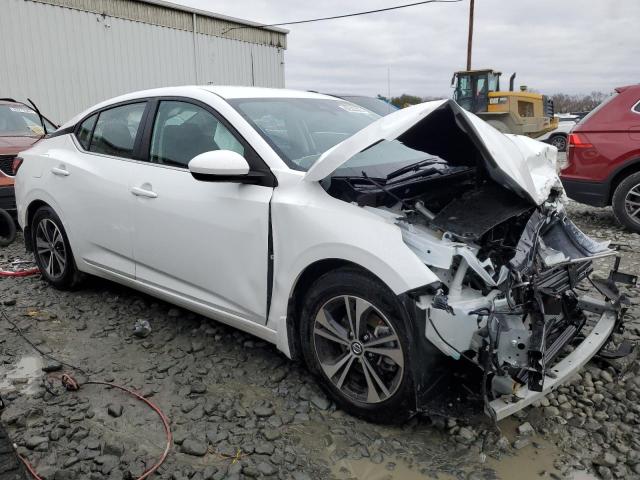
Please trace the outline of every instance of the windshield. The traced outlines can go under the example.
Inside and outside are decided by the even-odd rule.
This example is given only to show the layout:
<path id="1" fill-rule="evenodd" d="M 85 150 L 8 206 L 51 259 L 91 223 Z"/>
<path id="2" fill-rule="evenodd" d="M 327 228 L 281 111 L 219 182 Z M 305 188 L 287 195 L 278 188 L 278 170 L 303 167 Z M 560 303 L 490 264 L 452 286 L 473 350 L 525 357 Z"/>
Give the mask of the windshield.
<path id="1" fill-rule="evenodd" d="M 256 99 L 238 99 L 230 102 L 276 151 L 291 168 L 307 171 L 322 153 L 344 140 L 381 117 L 376 114 L 351 103 L 341 100 L 294 98 L 260 98 Z"/>
<path id="2" fill-rule="evenodd" d="M 319 157 L 323 153 L 381 117 L 373 112 L 343 100 L 292 98 L 258 98 L 256 99 L 238 99 L 230 100 L 231 105 L 240 113 L 279 154 L 288 166 L 294 169 L 307 171 Z M 361 175 L 362 171 L 373 177 L 381 178 L 403 166 L 429 158 L 430 155 L 406 147 L 396 140 L 380 142 L 356 155 L 346 162 L 334 175 Z"/>
<path id="3" fill-rule="evenodd" d="M 372 97 L 360 96 L 352 96 L 338 95 L 342 99 L 353 103 L 369 110 L 379 115 L 384 116 L 397 110 L 397 107 L 380 99 Z"/>
<path id="4" fill-rule="evenodd" d="M 44 131 L 39 117 L 35 111 L 26 106 L 17 104 L 11 105 L 0 105 L 0 137 L 12 136 L 27 137 L 35 137 L 44 135 Z M 54 129 L 53 126 L 47 125 L 48 128 Z"/>

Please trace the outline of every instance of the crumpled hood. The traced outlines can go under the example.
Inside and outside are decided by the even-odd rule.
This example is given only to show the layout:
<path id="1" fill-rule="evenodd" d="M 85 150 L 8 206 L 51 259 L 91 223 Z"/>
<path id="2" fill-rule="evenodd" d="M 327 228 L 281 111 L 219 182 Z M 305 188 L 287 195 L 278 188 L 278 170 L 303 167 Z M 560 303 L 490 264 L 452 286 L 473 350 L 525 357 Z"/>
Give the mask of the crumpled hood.
<path id="1" fill-rule="evenodd" d="M 441 100 L 421 104 L 399 110 L 376 121 L 322 154 L 304 176 L 306 181 L 319 181 L 330 175 L 355 155 L 383 140 L 398 140 L 409 147 L 439 156 L 452 165 L 480 165 L 493 180 L 539 206 L 549 197 L 552 188 L 562 186 L 556 171 L 557 151 L 555 147 L 519 135 L 503 134 L 475 115 L 463 109 L 452 100 Z M 469 155 L 472 148 L 474 155 Z"/>

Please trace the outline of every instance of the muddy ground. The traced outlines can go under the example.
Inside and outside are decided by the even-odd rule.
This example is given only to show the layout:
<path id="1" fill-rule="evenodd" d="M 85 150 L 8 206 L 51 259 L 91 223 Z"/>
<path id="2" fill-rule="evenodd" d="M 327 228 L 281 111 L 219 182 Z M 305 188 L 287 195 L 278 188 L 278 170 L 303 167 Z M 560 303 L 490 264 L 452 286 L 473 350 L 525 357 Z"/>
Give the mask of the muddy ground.
<path id="1" fill-rule="evenodd" d="M 80 382 L 90 378 L 129 386 L 159 405 L 170 419 L 174 436 L 171 452 L 156 478 L 169 479 L 275 478 L 286 479 L 439 479 L 640 478 L 640 362 L 633 357 L 611 365 L 593 361 L 572 382 L 521 413 L 499 423 L 499 433 L 486 424 L 423 415 L 398 428 L 369 424 L 337 411 L 302 365 L 289 361 L 274 347 L 236 330 L 107 281 L 89 278 L 76 293 L 56 291 L 37 277 L 0 280 L 0 300 L 5 311 L 41 349 L 87 371 L 86 375 L 74 373 Z M 119 391 L 91 384 L 72 394 L 61 389 L 57 371 L 45 378 L 42 369 L 55 362 L 40 357 L 0 316 L 0 391 L 8 405 L 1 418 L 13 440 L 46 480 L 135 478 L 154 462 L 163 449 L 164 436 L 158 416 L 140 402 Z M 640 273 L 640 235 L 630 234 L 617 225 L 609 209 L 596 209 L 571 203 L 568 208 L 577 224 L 594 237 L 623 244 L 623 269 Z M 628 311 L 626 338 L 640 339 L 640 309 L 636 305 Z M 0 252 L 0 267 L 25 256 L 22 239 Z M 153 332 L 140 340 L 131 334 L 137 319 L 149 320 Z M 637 303 L 640 288 L 625 290 Z M 596 265 L 601 275 L 608 271 L 608 261 Z"/>

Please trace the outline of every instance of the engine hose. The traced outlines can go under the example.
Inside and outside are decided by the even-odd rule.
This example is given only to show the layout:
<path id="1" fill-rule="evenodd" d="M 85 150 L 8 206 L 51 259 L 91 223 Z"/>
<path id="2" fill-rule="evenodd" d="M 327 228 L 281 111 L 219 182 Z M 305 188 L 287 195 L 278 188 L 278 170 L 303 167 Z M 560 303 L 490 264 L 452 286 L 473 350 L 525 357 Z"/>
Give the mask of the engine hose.
<path id="1" fill-rule="evenodd" d="M 141 395 L 125 387 L 110 382 L 94 381 L 87 381 L 81 385 L 101 385 L 121 390 L 127 393 L 146 404 L 160 417 L 166 436 L 166 445 L 164 450 L 158 461 L 149 468 L 140 476 L 134 480 L 144 480 L 156 472 L 166 459 L 170 450 L 172 442 L 172 436 L 169 419 L 162 411 L 159 407 Z M 76 391 L 80 390 L 81 386 L 73 377 L 67 374 L 61 376 L 62 385 L 69 391 Z M 35 469 L 25 457 L 18 453 L 18 457 L 25 466 L 27 470 L 35 480 L 45 480 L 39 476 Z"/>

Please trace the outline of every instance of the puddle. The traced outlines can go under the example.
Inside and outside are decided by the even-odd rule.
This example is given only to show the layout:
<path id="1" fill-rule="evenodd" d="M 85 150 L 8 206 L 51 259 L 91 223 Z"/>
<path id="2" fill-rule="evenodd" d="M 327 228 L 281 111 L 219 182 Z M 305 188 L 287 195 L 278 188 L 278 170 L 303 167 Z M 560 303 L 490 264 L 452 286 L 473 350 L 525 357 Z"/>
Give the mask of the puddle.
<path id="1" fill-rule="evenodd" d="M 561 476 L 554 466 L 554 462 L 559 456 L 558 448 L 553 443 L 538 435 L 529 436 L 530 443 L 516 452 L 512 455 L 504 455 L 499 460 L 489 456 L 486 465 L 495 471 L 498 479 L 505 479 L 518 478 L 518 480 L 539 480 L 543 478 L 549 478 L 551 473 Z M 522 423 L 511 416 L 499 422 L 500 429 L 512 444 L 515 439 L 517 427 Z"/>
<path id="2" fill-rule="evenodd" d="M 428 477 L 418 471 L 398 462 L 395 466 L 393 470 L 387 470 L 386 466 L 387 460 L 381 464 L 375 464 L 366 459 L 354 460 L 344 459 L 335 463 L 332 467 L 332 472 L 335 478 L 342 480 L 351 479 L 382 480 L 423 480 L 435 477 Z M 455 480 L 455 477 L 442 473 L 438 473 L 437 480 Z"/>
<path id="3" fill-rule="evenodd" d="M 17 364 L 9 366 L 0 366 L 0 392 L 6 393 L 12 391 L 20 391 L 26 394 L 33 394 L 37 390 L 42 373 L 43 362 L 40 356 L 24 356 L 19 360 Z"/>

